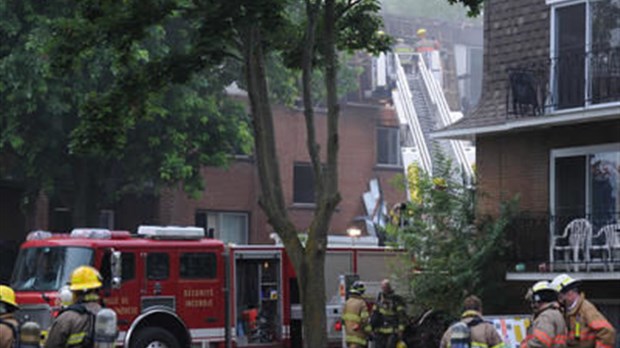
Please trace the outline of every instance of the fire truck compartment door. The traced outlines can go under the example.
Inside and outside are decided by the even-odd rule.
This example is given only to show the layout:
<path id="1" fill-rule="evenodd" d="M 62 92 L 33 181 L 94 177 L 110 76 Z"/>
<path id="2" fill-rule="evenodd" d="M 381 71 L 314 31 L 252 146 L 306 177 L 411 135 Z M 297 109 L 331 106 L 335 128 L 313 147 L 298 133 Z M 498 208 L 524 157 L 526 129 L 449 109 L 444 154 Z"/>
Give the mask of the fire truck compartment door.
<path id="1" fill-rule="evenodd" d="M 235 304 L 234 321 L 236 328 L 237 342 L 246 343 L 264 343 L 278 341 L 282 336 L 282 259 L 280 251 L 244 250 L 235 252 L 234 277 Z"/>
<path id="2" fill-rule="evenodd" d="M 176 253 L 168 251 L 149 251 L 141 254 L 141 260 L 143 264 L 143 283 L 141 287 L 141 311 L 143 312 L 152 307 L 165 307 L 175 311 L 177 306 L 176 301 L 176 297 L 178 273 L 178 262 Z"/>

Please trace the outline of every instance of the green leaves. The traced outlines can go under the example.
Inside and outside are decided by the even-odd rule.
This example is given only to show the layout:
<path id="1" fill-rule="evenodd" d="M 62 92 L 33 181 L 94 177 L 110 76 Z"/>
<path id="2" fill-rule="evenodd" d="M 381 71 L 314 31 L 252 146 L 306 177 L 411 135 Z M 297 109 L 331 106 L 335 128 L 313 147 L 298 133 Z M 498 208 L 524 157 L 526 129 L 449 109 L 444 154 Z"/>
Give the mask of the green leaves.
<path id="1" fill-rule="evenodd" d="M 433 177 L 415 167 L 410 168 L 407 179 L 412 199 L 400 209 L 394 212 L 392 222 L 387 228 L 389 234 L 405 245 L 413 261 L 402 276 L 410 285 L 413 304 L 419 310 L 434 308 L 456 313 L 460 308 L 461 301 L 467 294 L 488 295 L 498 279 L 497 269 L 503 269 L 499 263 L 508 243 L 503 236 L 506 225 L 515 212 L 516 201 L 504 202 L 502 213 L 496 218 L 476 219 L 476 188 L 464 184 L 460 179 L 460 174 L 452 169 L 449 163 L 439 166 L 442 170 Z"/>
<path id="2" fill-rule="evenodd" d="M 220 15 L 226 8 L 207 6 L 200 13 L 195 7 L 208 4 L 173 0 L 142 1 L 88 0 L 77 2 L 57 0 L 43 2 L 24 0 L 0 0 L 0 103 L 3 107 L 0 117 L 0 150 L 16 159 L 0 162 L 0 173 L 8 173 L 25 181 L 35 196 L 42 187 L 53 195 L 57 187 L 78 191 L 82 184 L 94 188 L 96 193 L 89 197 L 95 206 L 108 204 L 128 192 L 148 192 L 182 181 L 189 192 L 194 193 L 203 188 L 200 168 L 205 165 L 224 165 L 238 147 L 249 153 L 252 141 L 244 108 L 226 97 L 223 91 L 238 73 L 238 66 L 226 61 L 227 53 L 219 51 L 226 36 L 211 35 L 203 38 L 200 33 L 215 33 L 220 22 L 204 22 L 211 15 Z M 88 169 L 88 175 L 77 175 Z M 84 178 L 90 183 L 77 183 Z"/>

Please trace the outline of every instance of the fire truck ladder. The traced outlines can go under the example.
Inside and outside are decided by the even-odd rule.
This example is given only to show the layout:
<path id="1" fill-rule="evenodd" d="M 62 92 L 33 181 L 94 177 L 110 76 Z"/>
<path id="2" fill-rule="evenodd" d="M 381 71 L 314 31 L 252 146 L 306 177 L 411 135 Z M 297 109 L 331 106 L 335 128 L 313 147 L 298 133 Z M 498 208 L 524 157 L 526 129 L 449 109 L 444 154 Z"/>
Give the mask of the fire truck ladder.
<path id="1" fill-rule="evenodd" d="M 414 54 L 417 67 L 415 72 L 405 73 L 398 54 L 394 55 L 396 71 L 396 87 L 393 91 L 393 99 L 401 124 L 401 128 L 405 135 L 401 143 L 405 173 L 409 164 L 417 163 L 420 168 L 431 174 L 438 169 L 438 160 L 441 155 L 448 159 L 462 171 L 468 181 L 474 176 L 473 169 L 475 151 L 473 145 L 466 141 L 433 139 L 429 136 L 431 132 L 449 125 L 459 119 L 460 115 L 450 112 L 444 93 L 438 82 L 429 70 L 421 56 Z"/>

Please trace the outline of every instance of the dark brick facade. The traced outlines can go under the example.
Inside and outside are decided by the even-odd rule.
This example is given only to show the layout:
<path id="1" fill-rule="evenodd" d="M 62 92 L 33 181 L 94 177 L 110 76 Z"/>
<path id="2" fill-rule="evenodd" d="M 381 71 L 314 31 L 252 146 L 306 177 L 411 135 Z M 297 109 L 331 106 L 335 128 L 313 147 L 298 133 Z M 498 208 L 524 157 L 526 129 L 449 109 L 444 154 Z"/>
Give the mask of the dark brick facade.
<path id="1" fill-rule="evenodd" d="M 380 125 L 398 127 L 394 109 L 374 105 L 343 105 L 340 120 L 339 186 L 342 199 L 332 219 L 329 233 L 344 235 L 347 228 L 355 224 L 354 219 L 365 214 L 361 195 L 368 190 L 369 179 L 378 178 L 386 200 L 390 204 L 405 200 L 405 193 L 394 188 L 389 182 L 396 176 L 402 173 L 402 168 L 382 168 L 376 165 L 376 127 Z M 274 232 L 258 204 L 260 190 L 255 163 L 250 159 L 239 159 L 226 168 L 204 168 L 206 188 L 200 198 L 194 200 L 181 191 L 166 191 L 161 197 L 159 207 L 159 222 L 162 224 L 193 225 L 196 211 L 201 210 L 224 212 L 245 212 L 249 214 L 249 243 L 273 242 L 269 239 L 269 234 Z M 309 162 L 306 145 L 306 133 L 304 117 L 301 111 L 283 107 L 274 107 L 274 118 L 276 130 L 276 143 L 282 183 L 284 195 L 291 219 L 301 232 L 311 224 L 313 208 L 293 203 L 293 163 Z M 316 118 L 316 129 L 319 143 L 324 145 L 326 131 L 325 114 L 317 113 Z"/>
<path id="2" fill-rule="evenodd" d="M 602 122 L 567 126 L 524 132 L 477 137 L 477 167 L 480 178 L 480 189 L 484 194 L 481 198 L 481 213 L 496 213 L 502 199 L 520 195 L 520 210 L 535 212 L 549 212 L 549 185 L 550 153 L 553 149 L 620 142 L 620 121 Z"/>
<path id="3" fill-rule="evenodd" d="M 480 199 L 479 214 L 498 214 L 501 200 L 519 196 L 521 213 L 539 219 L 542 223 L 535 226 L 531 224 L 534 219 L 508 233 L 513 242 L 511 254 L 519 256 L 513 261 L 522 263 L 524 255 L 529 255 L 538 262 L 549 260 L 549 226 L 551 178 L 550 173 L 551 150 L 606 144 L 620 144 L 620 109 L 617 105 L 601 108 L 607 113 L 599 117 L 589 109 L 572 110 L 569 117 L 562 113 L 539 116 L 511 117 L 507 114 L 508 69 L 517 66 L 525 66 L 533 62 L 549 61 L 551 7 L 541 0 L 525 0 L 519 1 L 491 0 L 485 2 L 485 40 L 483 90 L 482 101 L 472 115 L 443 130 L 444 136 L 475 137 L 477 169 L 479 180 Z M 597 281 L 588 281 L 585 287 L 588 296 L 604 307 L 612 316 L 620 314 L 620 308 L 609 301 L 614 298 L 613 291 L 618 291 L 618 284 L 605 279 L 604 275 Z M 509 308 L 492 308 L 497 312 L 509 312 L 528 311 L 522 304 L 522 297 L 527 287 L 533 285 L 533 281 L 503 282 L 506 297 L 514 300 L 514 305 Z M 537 270 L 527 269 L 534 274 Z"/>
<path id="4" fill-rule="evenodd" d="M 448 128 L 453 129 L 462 129 L 501 124 L 507 121 L 506 99 L 508 90 L 507 69 L 531 62 L 539 62 L 549 58 L 550 18 L 550 8 L 541 0 L 522 0 L 518 1 L 496 0 L 485 1 L 484 20 L 484 61 L 482 94 L 480 103 L 470 116 L 462 119 Z"/>

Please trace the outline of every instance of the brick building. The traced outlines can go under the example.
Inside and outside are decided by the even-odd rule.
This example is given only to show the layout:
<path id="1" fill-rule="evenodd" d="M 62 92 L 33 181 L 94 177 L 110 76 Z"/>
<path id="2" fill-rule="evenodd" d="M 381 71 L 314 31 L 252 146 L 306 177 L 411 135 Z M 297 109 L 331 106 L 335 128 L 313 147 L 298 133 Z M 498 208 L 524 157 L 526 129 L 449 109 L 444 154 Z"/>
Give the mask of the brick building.
<path id="1" fill-rule="evenodd" d="M 168 189 L 158 195 L 146 194 L 139 196 L 128 196 L 114 206 L 101 212 L 100 227 L 134 231 L 141 224 L 182 225 L 195 225 L 202 226 L 211 231 L 213 237 L 236 243 L 273 243 L 269 235 L 274 232 L 258 204 L 260 190 L 257 169 L 252 156 L 238 156 L 225 168 L 204 167 L 203 171 L 206 188 L 199 198 L 193 199 L 180 189 Z M 330 230 L 332 234 L 346 235 L 347 228 L 356 227 L 364 230 L 363 217 L 368 215 L 361 196 L 369 190 L 369 180 L 378 179 L 384 204 L 388 207 L 407 198 L 405 192 L 394 187 L 390 181 L 403 172 L 400 150 L 400 131 L 396 114 L 391 106 L 369 100 L 361 100 L 356 103 L 342 103 L 340 125 L 339 182 L 342 200 L 333 216 Z M 306 147 L 305 119 L 301 110 L 274 105 L 274 122 L 276 129 L 276 141 L 284 195 L 291 218 L 301 233 L 309 226 L 314 212 L 312 178 Z M 27 232 L 36 229 L 63 231 L 73 228 L 69 209 L 44 196 L 40 197 L 35 214 L 28 219 L 20 209 L 20 199 L 23 187 L 13 182 L 6 182 L 0 188 L 3 193 L 0 229 L 3 255 L 0 281 L 8 280 L 18 245 L 23 241 Z M 326 132 L 325 113 L 316 112 L 316 128 L 319 144 L 323 144 Z"/>
<path id="2" fill-rule="evenodd" d="M 342 104 L 340 121 L 339 186 L 343 198 L 332 219 L 329 233 L 345 235 L 348 227 L 364 228 L 359 220 L 367 214 L 363 204 L 362 194 L 369 190 L 369 181 L 375 178 L 379 180 L 385 202 L 389 205 L 406 199 L 405 193 L 395 188 L 390 182 L 397 174 L 403 173 L 400 155 L 398 122 L 393 109 L 379 104 L 350 104 Z M 157 223 L 168 224 L 199 225 L 213 230 L 214 237 L 241 243 L 273 243 L 269 235 L 274 232 L 258 204 L 260 190 L 257 171 L 253 158 L 238 158 L 227 168 L 203 168 L 206 188 L 200 198 L 194 200 L 179 190 L 169 190 L 162 194 L 157 209 Z M 276 105 L 274 109 L 274 122 L 276 129 L 276 145 L 279 156 L 280 171 L 284 195 L 291 219 L 301 232 L 309 226 L 314 212 L 312 179 L 309 158 L 307 152 L 305 122 L 302 111 Z M 325 113 L 316 113 L 316 128 L 319 144 L 324 144 L 326 132 Z"/>
<path id="3" fill-rule="evenodd" d="M 513 243 L 506 287 L 506 293 L 514 299 L 515 306 L 506 311 L 524 310 L 522 298 L 526 287 L 537 280 L 549 279 L 561 271 L 569 271 L 574 276 L 585 280 L 584 288 L 589 298 L 599 305 L 613 323 L 620 323 L 620 306 L 617 295 L 620 291 L 620 160 L 620 22 L 620 3 L 612 0 L 595 1 L 533 0 L 513 1 L 492 0 L 485 2 L 484 55 L 483 91 L 480 103 L 470 116 L 434 134 L 438 137 L 475 139 L 480 190 L 487 196 L 481 197 L 481 213 L 496 213 L 502 199 L 519 195 L 521 214 L 509 233 Z"/>

